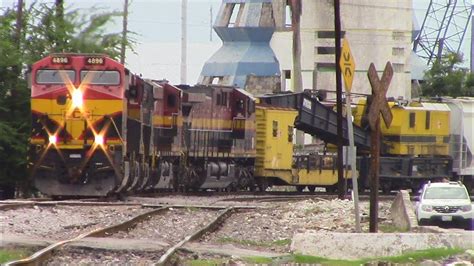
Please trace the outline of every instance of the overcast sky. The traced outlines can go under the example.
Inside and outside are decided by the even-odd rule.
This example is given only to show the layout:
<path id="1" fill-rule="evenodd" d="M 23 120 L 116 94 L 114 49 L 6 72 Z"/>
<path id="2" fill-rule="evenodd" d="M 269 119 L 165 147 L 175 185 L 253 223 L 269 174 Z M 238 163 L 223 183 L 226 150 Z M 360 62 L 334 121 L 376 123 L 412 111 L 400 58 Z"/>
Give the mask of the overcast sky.
<path id="1" fill-rule="evenodd" d="M 136 55 L 130 51 L 127 52 L 127 65 L 134 73 L 142 73 L 144 77 L 157 78 L 165 78 L 174 83 L 180 83 L 180 74 L 181 4 L 181 0 L 129 0 L 131 4 L 129 12 L 129 30 L 136 33 L 135 39 L 138 43 L 135 48 Z M 187 83 L 194 84 L 197 80 L 204 62 L 220 47 L 221 43 L 214 31 L 212 35 L 213 41 L 210 41 L 210 10 L 212 6 L 214 18 L 219 10 L 221 0 L 188 0 L 188 60 Z M 65 0 L 66 7 L 77 8 L 86 8 L 93 7 L 97 10 L 112 11 L 121 11 L 123 7 L 123 0 Z M 430 0 L 413 0 L 413 5 L 420 27 Z M 114 24 L 109 26 L 111 31 L 121 31 L 123 21 L 117 20 Z M 1 7 L 11 6 L 15 0 L 0 0 Z M 468 34 L 465 38 L 465 47 L 462 51 L 467 51 L 470 43 L 470 35 L 468 30 Z M 53 0 L 39 0 L 40 2 L 53 3 Z M 27 3 L 34 0 L 23 0 Z"/>

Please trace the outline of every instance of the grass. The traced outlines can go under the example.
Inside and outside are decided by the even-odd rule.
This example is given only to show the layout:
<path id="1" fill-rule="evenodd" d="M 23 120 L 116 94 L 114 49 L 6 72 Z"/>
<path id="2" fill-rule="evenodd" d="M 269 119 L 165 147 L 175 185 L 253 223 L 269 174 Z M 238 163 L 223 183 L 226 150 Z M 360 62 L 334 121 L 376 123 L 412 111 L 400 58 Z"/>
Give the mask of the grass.
<path id="1" fill-rule="evenodd" d="M 270 242 L 262 242 L 250 240 L 241 240 L 228 237 L 224 237 L 219 239 L 218 238 L 218 242 L 225 243 L 235 243 L 248 246 L 270 247 L 275 246 L 285 246 L 290 244 L 291 243 L 291 239 L 285 239 L 277 240 Z"/>
<path id="2" fill-rule="evenodd" d="M 9 248 L 5 249 L 0 249 L 0 264 L 2 264 L 13 260 L 17 260 L 22 258 L 27 257 L 28 254 L 26 250 L 20 249 L 12 249 Z"/>
<path id="3" fill-rule="evenodd" d="M 198 260 L 189 260 L 184 263 L 185 265 L 190 266 L 212 266 L 223 265 L 228 261 L 225 259 L 216 259 L 202 260 L 196 259 Z"/>
<path id="4" fill-rule="evenodd" d="M 312 264 L 333 265 L 349 266 L 356 265 L 362 265 L 371 262 L 380 262 L 401 263 L 399 264 L 408 263 L 415 263 L 420 262 L 427 259 L 432 260 L 437 260 L 454 255 L 463 253 L 466 251 L 464 249 L 456 248 L 436 248 L 432 249 L 422 250 L 410 252 L 399 256 L 384 257 L 376 258 L 368 258 L 357 260 L 336 260 L 318 257 L 303 255 L 296 254 L 291 256 L 293 262 L 300 263 Z"/>
<path id="5" fill-rule="evenodd" d="M 451 256 L 452 255 L 461 254 L 465 252 L 465 250 L 460 248 L 435 248 L 433 249 L 421 250 L 408 253 L 403 255 L 390 257 L 380 258 L 380 260 L 396 263 L 400 263 L 417 262 L 426 259 L 434 260 L 438 260 L 442 258 Z"/>
<path id="6" fill-rule="evenodd" d="M 249 264 L 270 265 L 277 265 L 289 263 L 308 264 L 318 264 L 328 266 L 357 266 L 372 262 L 399 263 L 397 264 L 411 263 L 415 264 L 427 259 L 436 261 L 450 256 L 464 253 L 465 249 L 455 248 L 435 248 L 433 249 L 421 250 L 412 252 L 398 256 L 374 258 L 368 258 L 356 260 L 339 260 L 313 256 L 297 254 L 281 257 L 270 258 L 264 257 L 248 257 L 242 258 L 242 261 Z M 213 259 L 209 260 L 195 260 L 187 261 L 185 265 L 196 266 L 225 265 L 229 260 L 224 259 Z"/>
<path id="7" fill-rule="evenodd" d="M 254 264 L 270 264 L 274 261 L 273 260 L 272 258 L 264 257 L 252 256 L 254 257 L 246 257 L 242 259 L 247 263 Z"/>

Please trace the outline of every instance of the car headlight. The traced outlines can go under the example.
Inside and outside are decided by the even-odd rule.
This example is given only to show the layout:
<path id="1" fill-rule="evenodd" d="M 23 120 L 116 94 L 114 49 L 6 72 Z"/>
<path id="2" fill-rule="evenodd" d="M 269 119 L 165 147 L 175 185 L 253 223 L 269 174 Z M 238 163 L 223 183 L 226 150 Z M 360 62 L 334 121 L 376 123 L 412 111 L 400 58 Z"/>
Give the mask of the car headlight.
<path id="1" fill-rule="evenodd" d="M 423 211 L 430 212 L 434 209 L 433 208 L 431 205 L 422 205 L 421 208 Z"/>
<path id="2" fill-rule="evenodd" d="M 473 210 L 472 209 L 472 205 L 463 205 L 465 206 L 461 206 L 461 210 L 465 212 Z"/>

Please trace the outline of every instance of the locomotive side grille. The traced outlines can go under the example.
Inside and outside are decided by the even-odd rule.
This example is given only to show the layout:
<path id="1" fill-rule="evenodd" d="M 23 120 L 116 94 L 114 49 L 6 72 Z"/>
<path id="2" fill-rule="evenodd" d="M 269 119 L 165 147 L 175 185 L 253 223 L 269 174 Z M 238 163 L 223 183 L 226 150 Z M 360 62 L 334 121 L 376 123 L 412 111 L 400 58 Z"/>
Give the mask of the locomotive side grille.
<path id="1" fill-rule="evenodd" d="M 257 168 L 263 168 L 264 162 L 265 143 L 266 133 L 267 128 L 266 125 L 266 117 L 264 113 L 265 111 L 262 109 L 257 109 L 256 112 L 256 140 L 257 146 L 256 144 L 257 156 L 255 166 Z"/>
<path id="2" fill-rule="evenodd" d="M 433 207 L 436 212 L 441 213 L 454 213 L 458 211 L 461 207 L 459 206 L 437 206 Z"/>

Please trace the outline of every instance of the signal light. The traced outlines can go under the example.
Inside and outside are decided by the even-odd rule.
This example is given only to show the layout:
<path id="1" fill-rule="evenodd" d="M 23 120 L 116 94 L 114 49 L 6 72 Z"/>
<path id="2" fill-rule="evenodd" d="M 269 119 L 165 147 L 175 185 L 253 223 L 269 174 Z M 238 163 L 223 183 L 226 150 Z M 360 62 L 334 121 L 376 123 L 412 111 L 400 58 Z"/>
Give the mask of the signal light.
<path id="1" fill-rule="evenodd" d="M 83 95 L 80 89 L 74 89 L 72 93 L 72 104 L 74 108 L 81 108 L 83 104 Z"/>
<path id="2" fill-rule="evenodd" d="M 95 143 L 99 145 L 103 145 L 104 143 L 104 137 L 101 135 L 96 135 L 95 138 Z"/>
<path id="3" fill-rule="evenodd" d="M 57 143 L 57 139 L 56 135 L 50 135 L 49 138 L 49 142 L 52 144 L 56 144 Z"/>

